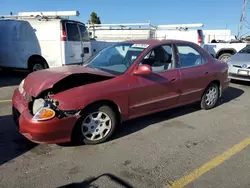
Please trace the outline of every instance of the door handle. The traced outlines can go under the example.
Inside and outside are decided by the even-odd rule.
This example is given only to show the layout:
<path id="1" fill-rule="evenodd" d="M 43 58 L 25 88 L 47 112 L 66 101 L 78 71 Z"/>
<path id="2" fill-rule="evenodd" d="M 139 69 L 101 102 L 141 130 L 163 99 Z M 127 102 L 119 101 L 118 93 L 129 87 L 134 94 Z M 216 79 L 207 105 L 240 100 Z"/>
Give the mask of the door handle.
<path id="1" fill-rule="evenodd" d="M 173 82 L 178 78 L 174 77 L 169 81 L 171 82 Z"/>
<path id="2" fill-rule="evenodd" d="M 74 54 L 69 57 L 74 57 L 76 55 Z"/>
<path id="3" fill-rule="evenodd" d="M 206 75 L 210 73 L 209 72 L 205 72 Z"/>

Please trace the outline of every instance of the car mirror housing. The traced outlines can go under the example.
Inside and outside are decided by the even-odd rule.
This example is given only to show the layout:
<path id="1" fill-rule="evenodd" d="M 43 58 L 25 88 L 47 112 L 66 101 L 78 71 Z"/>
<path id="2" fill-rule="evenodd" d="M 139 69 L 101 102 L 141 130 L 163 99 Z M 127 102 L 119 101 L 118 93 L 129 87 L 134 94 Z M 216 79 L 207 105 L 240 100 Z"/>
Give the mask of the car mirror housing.
<path id="1" fill-rule="evenodd" d="M 145 65 L 140 65 L 134 70 L 133 74 L 136 75 L 142 75 L 151 74 L 152 72 L 152 67 L 148 65 L 143 64 Z"/>

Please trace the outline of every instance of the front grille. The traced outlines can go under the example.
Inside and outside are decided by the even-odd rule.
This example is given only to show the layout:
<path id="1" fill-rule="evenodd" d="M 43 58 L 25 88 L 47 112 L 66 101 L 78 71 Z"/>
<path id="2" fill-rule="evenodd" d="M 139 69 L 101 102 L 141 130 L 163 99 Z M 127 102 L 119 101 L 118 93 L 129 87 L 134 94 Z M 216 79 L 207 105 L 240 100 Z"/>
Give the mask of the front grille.
<path id="1" fill-rule="evenodd" d="M 240 68 L 242 68 L 242 66 L 238 65 L 233 65 L 233 67 Z M 250 69 L 250 67 L 249 67 L 245 69 Z"/>
<path id="2" fill-rule="evenodd" d="M 250 79 L 250 76 L 248 75 L 241 75 L 237 74 L 229 73 L 229 76 L 233 77 L 246 79 Z"/>
<path id="3" fill-rule="evenodd" d="M 12 113 L 13 119 L 19 131 L 19 122 L 20 112 L 14 107 L 12 107 Z"/>

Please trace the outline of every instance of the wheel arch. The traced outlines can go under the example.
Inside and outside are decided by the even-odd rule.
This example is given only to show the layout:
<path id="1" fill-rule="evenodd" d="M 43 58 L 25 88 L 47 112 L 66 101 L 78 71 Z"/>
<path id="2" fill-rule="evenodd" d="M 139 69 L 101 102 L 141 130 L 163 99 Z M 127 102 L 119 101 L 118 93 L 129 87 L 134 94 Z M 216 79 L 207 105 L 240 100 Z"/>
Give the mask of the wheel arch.
<path id="1" fill-rule="evenodd" d="M 122 118 L 120 109 L 119 107 L 114 101 L 110 100 L 99 100 L 94 102 L 93 102 L 84 107 L 80 112 L 80 115 L 82 115 L 88 111 L 86 110 L 88 110 L 94 105 L 101 104 L 106 105 L 112 108 L 114 111 L 116 115 L 118 122 L 120 123 L 122 122 Z M 71 141 L 74 140 L 74 134 L 76 134 L 77 127 L 79 126 L 80 120 L 82 118 L 79 118 L 76 122 L 71 132 Z"/>
<path id="2" fill-rule="evenodd" d="M 206 91 L 208 87 L 212 84 L 216 84 L 218 86 L 219 90 L 219 95 L 220 97 L 222 92 L 221 91 L 221 84 L 219 80 L 215 79 L 216 80 L 211 81 L 206 87 L 202 94 L 201 99 L 202 97 Z"/>
<path id="3" fill-rule="evenodd" d="M 233 48 L 224 48 L 220 50 L 219 50 L 216 55 L 216 58 L 220 58 L 218 57 L 224 53 L 229 53 L 233 55 L 234 54 L 238 52 Z"/>
<path id="4" fill-rule="evenodd" d="M 31 55 L 28 59 L 27 63 L 28 65 L 28 69 L 31 69 L 32 63 L 36 60 L 38 59 L 42 61 L 40 62 L 43 62 L 48 69 L 49 67 L 49 66 L 47 62 L 44 57 L 40 56 L 42 55 L 35 54 L 33 55 Z"/>
<path id="5" fill-rule="evenodd" d="M 80 114 L 84 114 L 90 107 L 97 104 L 101 104 L 106 105 L 112 108 L 113 109 L 115 113 L 117 118 L 118 118 L 118 122 L 121 123 L 122 121 L 121 111 L 119 105 L 114 102 L 115 101 L 110 100 L 102 99 L 104 100 L 99 100 L 91 103 L 89 104 L 81 110 Z"/>

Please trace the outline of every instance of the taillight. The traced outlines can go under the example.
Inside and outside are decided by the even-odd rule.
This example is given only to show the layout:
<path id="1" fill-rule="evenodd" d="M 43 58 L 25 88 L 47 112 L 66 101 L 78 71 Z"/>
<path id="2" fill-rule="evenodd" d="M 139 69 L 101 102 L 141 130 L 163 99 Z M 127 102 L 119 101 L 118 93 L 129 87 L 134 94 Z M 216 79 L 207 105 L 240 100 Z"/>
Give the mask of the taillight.
<path id="1" fill-rule="evenodd" d="M 198 36 L 198 43 L 202 43 L 202 37 L 200 36 Z"/>
<path id="2" fill-rule="evenodd" d="M 67 37 L 66 35 L 66 31 L 65 30 L 61 30 L 61 41 L 66 41 Z"/>

